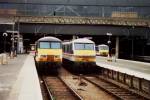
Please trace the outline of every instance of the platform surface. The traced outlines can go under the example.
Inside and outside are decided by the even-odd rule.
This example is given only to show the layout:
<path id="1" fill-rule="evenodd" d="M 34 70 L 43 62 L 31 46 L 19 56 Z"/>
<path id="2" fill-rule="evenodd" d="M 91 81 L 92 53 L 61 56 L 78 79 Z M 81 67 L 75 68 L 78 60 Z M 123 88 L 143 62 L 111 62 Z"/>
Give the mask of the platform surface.
<path id="1" fill-rule="evenodd" d="M 42 97 L 39 82 L 35 66 L 34 61 L 34 59 L 32 55 L 27 55 L 23 54 L 25 55 L 19 55 L 13 59 L 8 59 L 8 64 L 2 65 L 0 65 L 0 100 L 42 100 Z"/>
<path id="2" fill-rule="evenodd" d="M 106 57 L 97 56 L 96 59 L 96 64 L 99 66 L 106 68 L 111 69 L 115 71 L 120 71 L 118 72 L 126 73 L 130 75 L 137 76 L 135 77 L 143 78 L 147 80 L 150 80 L 150 63 L 141 62 L 137 61 L 125 60 L 121 59 L 117 59 L 115 63 L 114 59 L 111 63 L 111 61 L 106 61 L 109 59 Z"/>

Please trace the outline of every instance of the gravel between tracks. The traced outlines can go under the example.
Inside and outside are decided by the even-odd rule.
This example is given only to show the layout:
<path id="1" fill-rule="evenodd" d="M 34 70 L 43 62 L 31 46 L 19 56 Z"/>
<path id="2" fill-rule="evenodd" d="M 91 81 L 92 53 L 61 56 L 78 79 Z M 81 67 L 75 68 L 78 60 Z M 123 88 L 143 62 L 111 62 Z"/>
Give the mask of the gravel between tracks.
<path id="1" fill-rule="evenodd" d="M 60 77 L 65 80 L 66 83 L 70 86 L 83 98 L 85 99 L 83 100 L 116 100 L 116 98 L 115 98 L 102 90 L 101 90 L 94 85 L 84 80 L 81 81 L 86 84 L 79 85 L 80 83 L 79 77 L 71 74 L 62 68 L 60 71 Z"/>

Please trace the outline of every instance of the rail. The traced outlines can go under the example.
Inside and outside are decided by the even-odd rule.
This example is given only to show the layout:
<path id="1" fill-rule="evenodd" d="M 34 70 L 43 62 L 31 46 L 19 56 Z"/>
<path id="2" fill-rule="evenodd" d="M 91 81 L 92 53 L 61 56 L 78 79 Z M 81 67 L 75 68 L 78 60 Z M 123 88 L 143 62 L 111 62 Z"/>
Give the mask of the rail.
<path id="1" fill-rule="evenodd" d="M 60 77 L 54 76 L 45 76 L 44 78 L 43 76 L 44 83 L 48 92 L 49 96 L 51 99 L 52 100 L 54 100 L 62 98 L 63 100 L 64 96 L 66 98 L 72 98 L 74 100 L 83 100 L 74 90 L 63 81 Z M 57 84 L 56 83 L 54 82 L 57 82 Z M 58 85 L 59 85 L 59 87 L 57 86 Z M 60 88 L 61 86 L 61 89 L 58 88 Z"/>
<path id="2" fill-rule="evenodd" d="M 45 79 L 43 78 L 42 78 L 47 91 L 49 95 L 48 95 L 51 100 L 54 100 L 51 92 L 48 87 L 48 84 L 47 84 Z"/>
<path id="3" fill-rule="evenodd" d="M 127 100 L 125 99 L 130 100 L 148 100 L 150 99 L 137 94 L 130 91 L 128 91 L 128 90 L 118 86 L 106 81 L 107 80 L 103 80 L 95 77 L 89 77 L 91 78 L 87 77 L 83 77 L 84 79 L 100 88 L 101 89 L 114 96 L 119 99 L 123 100 Z"/>
<path id="4" fill-rule="evenodd" d="M 74 90 L 74 89 L 69 86 L 69 85 L 65 83 L 63 79 L 59 77 L 60 80 L 68 87 L 70 87 L 67 89 L 70 89 L 74 94 L 75 96 L 76 94 L 77 98 L 79 98 L 81 100 L 85 100 L 75 91 Z"/>

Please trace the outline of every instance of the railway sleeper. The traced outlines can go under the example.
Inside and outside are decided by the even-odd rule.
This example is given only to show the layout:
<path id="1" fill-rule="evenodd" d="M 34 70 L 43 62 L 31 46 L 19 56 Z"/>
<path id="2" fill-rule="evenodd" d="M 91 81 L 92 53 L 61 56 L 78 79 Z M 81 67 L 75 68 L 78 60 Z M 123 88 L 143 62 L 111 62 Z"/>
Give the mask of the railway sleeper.
<path id="1" fill-rule="evenodd" d="M 114 87 L 103 87 L 106 89 L 110 90 L 113 89 L 111 90 L 116 89 L 118 88 Z"/>
<path id="2" fill-rule="evenodd" d="M 128 92 L 116 91 L 110 91 L 110 92 L 118 94 L 117 93 L 123 94 L 124 92 L 124 94 Z M 128 93 L 129 95 L 129 92 Z M 130 92 L 130 94 L 131 94 L 131 93 Z"/>
<path id="3" fill-rule="evenodd" d="M 117 95 L 127 95 L 125 96 L 129 95 L 127 96 L 133 95 L 131 94 L 128 93 L 128 94 L 117 92 L 110 92 Z"/>
<path id="4" fill-rule="evenodd" d="M 118 90 L 122 91 L 123 90 L 117 87 L 115 87 L 111 86 L 113 87 L 109 87 L 107 88 L 106 86 L 106 89 L 113 90 L 117 90 L 120 91 Z"/>
<path id="5" fill-rule="evenodd" d="M 122 93 L 124 94 L 118 93 L 113 93 L 119 96 L 133 96 L 130 94 L 126 94 Z"/>
<path id="6" fill-rule="evenodd" d="M 144 92 L 140 90 L 138 91 L 132 88 L 127 87 L 126 85 L 112 79 L 104 77 L 105 76 L 100 76 L 96 77 L 99 78 L 105 81 L 107 81 L 114 84 L 114 85 L 118 85 L 119 84 L 121 89 L 122 88 L 123 88 L 130 91 L 132 93 L 134 93 L 138 95 L 143 96 L 144 99 L 148 99 L 149 100 L 150 98 L 149 94 L 146 93 L 148 92 Z"/>
<path id="7" fill-rule="evenodd" d="M 70 91 L 64 91 L 66 92 L 62 91 L 52 91 L 53 94 L 58 95 L 72 95 Z"/>
<path id="8" fill-rule="evenodd" d="M 120 95 L 125 96 L 130 96 L 132 94 L 128 93 L 122 93 L 124 94 L 119 93 Z"/>
<path id="9" fill-rule="evenodd" d="M 108 90 L 114 92 L 112 91 L 117 92 L 126 92 L 126 91 L 118 88 L 117 90 L 117 88 L 113 89 L 109 89 L 105 88 Z"/>
<path id="10" fill-rule="evenodd" d="M 136 95 L 130 95 L 132 94 L 126 95 L 118 94 L 119 97 L 123 98 L 134 99 L 135 100 L 140 99 L 141 100 L 141 97 L 139 97 Z M 142 100 L 143 100 L 143 99 L 142 98 Z"/>
<path id="11" fill-rule="evenodd" d="M 105 83 L 107 84 L 103 85 L 99 84 L 102 82 L 96 81 L 95 82 L 94 77 L 92 80 L 88 79 L 91 81 L 93 82 L 91 83 L 93 83 L 99 87 L 103 89 L 107 92 L 115 96 L 120 99 L 127 100 L 138 100 L 136 99 L 141 100 L 146 100 L 142 97 L 138 96 L 138 95 L 131 92 L 132 91 L 127 91 L 127 90 L 118 86 L 115 85 L 117 84 L 113 84 L 112 88 L 109 84 L 111 84 L 111 82 L 108 82 L 108 84 L 106 80 L 104 80 L 104 84 Z M 125 99 L 128 98 L 130 99 Z M 108 86 L 108 90 L 107 88 Z"/>
<path id="12" fill-rule="evenodd" d="M 68 91 L 68 90 L 64 88 L 65 89 L 61 88 L 56 88 L 52 87 L 49 89 L 53 89 L 51 90 L 55 89 L 55 91 L 60 91 L 64 92 Z"/>
<path id="13" fill-rule="evenodd" d="M 122 98 L 124 100 L 142 100 L 134 96 L 120 96 L 120 98 Z"/>

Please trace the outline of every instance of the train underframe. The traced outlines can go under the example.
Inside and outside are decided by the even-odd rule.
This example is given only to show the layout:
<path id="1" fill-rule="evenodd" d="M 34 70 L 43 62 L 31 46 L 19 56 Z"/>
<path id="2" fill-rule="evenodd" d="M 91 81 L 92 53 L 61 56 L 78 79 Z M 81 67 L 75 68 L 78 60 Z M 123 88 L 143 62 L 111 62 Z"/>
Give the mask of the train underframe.
<path id="1" fill-rule="evenodd" d="M 40 61 L 36 62 L 36 65 L 38 73 L 43 74 L 52 74 L 57 75 L 60 67 L 62 66 L 62 63 L 60 62 L 45 62 Z"/>
<path id="2" fill-rule="evenodd" d="M 64 67 L 71 72 L 77 74 L 89 74 L 98 73 L 99 71 L 98 65 L 97 67 L 95 62 L 79 62 L 71 61 L 67 59 L 63 58 L 63 67 Z"/>

